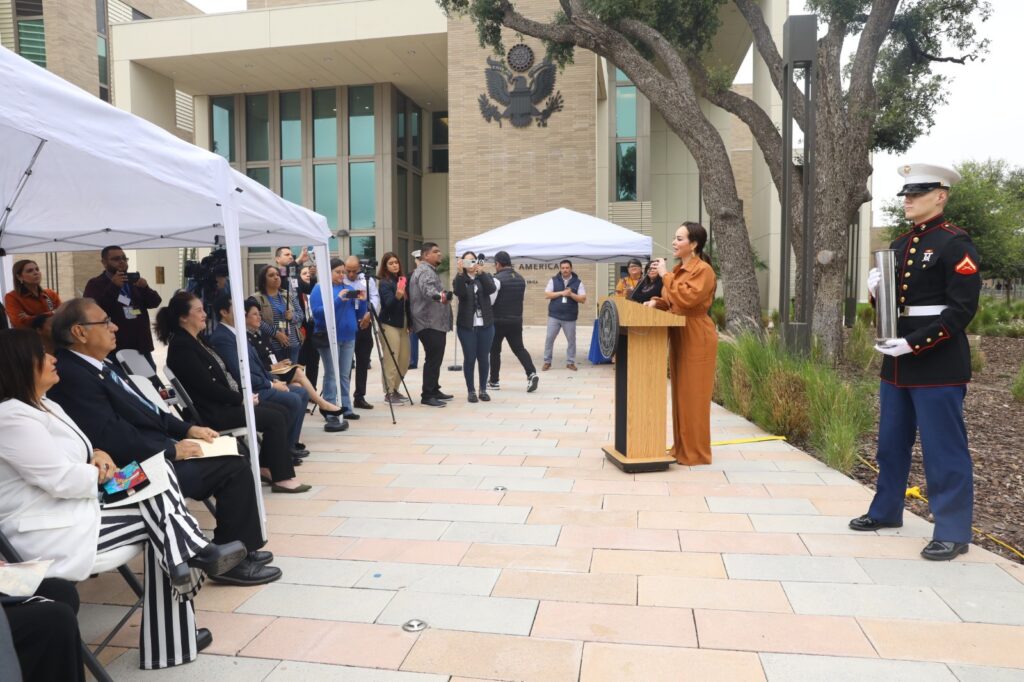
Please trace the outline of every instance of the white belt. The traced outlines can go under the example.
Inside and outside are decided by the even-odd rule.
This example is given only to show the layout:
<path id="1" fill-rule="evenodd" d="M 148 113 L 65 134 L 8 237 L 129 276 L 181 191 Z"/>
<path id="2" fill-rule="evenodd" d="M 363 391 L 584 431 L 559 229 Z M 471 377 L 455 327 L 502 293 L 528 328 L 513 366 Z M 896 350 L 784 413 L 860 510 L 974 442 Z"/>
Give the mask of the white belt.
<path id="1" fill-rule="evenodd" d="M 934 305 L 930 306 L 905 306 L 899 316 L 907 317 L 930 316 L 937 316 L 949 306 L 943 305 Z"/>

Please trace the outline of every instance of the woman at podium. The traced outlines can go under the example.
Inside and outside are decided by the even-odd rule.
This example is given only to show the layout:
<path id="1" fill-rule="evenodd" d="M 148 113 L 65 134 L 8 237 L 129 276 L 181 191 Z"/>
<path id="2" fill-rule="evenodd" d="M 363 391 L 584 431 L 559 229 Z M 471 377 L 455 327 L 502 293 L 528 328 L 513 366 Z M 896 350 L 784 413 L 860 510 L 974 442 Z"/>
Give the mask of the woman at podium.
<path id="1" fill-rule="evenodd" d="M 662 279 L 662 293 L 644 304 L 688 318 L 685 326 L 669 328 L 674 438 L 671 453 L 679 464 L 688 465 L 710 464 L 712 460 L 710 440 L 710 405 L 714 381 L 718 338 L 716 326 L 708 314 L 716 289 L 716 276 L 704 251 L 707 235 L 705 228 L 694 222 L 685 222 L 676 231 L 672 246 L 673 252 L 680 262 L 669 272 L 665 259 L 657 259 L 650 268 Z"/>

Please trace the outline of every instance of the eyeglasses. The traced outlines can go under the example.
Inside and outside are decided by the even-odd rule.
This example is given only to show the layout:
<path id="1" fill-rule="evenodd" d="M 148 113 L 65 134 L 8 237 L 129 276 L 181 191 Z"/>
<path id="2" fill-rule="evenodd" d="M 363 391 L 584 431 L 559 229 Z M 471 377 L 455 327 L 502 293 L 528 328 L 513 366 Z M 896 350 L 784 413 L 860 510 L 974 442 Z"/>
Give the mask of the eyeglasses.
<path id="1" fill-rule="evenodd" d="M 80 322 L 76 325 L 83 326 L 103 325 L 108 328 L 109 328 L 112 322 L 109 316 L 100 321 L 84 322 Z"/>
<path id="2" fill-rule="evenodd" d="M 110 256 L 109 255 L 108 260 L 113 261 L 125 261 L 127 262 L 129 260 L 127 256 L 123 255 L 120 256 Z"/>

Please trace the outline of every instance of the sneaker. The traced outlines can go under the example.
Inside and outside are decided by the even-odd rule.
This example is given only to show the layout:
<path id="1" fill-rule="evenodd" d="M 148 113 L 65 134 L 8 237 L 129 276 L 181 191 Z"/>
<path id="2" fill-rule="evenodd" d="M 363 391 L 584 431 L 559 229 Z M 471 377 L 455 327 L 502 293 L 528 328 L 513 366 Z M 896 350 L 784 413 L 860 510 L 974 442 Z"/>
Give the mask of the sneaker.
<path id="1" fill-rule="evenodd" d="M 538 388 L 539 382 L 539 377 L 535 372 L 529 375 L 528 380 L 527 392 L 534 392 Z"/>
<path id="2" fill-rule="evenodd" d="M 500 386 L 499 382 L 495 381 L 489 381 L 487 384 L 487 388 L 491 390 L 500 390 Z"/>
<path id="3" fill-rule="evenodd" d="M 347 421 L 334 419 L 326 421 L 323 428 L 325 432 L 341 432 L 346 430 L 350 427 Z"/>
<path id="4" fill-rule="evenodd" d="M 571 370 L 572 371 L 577 371 L 577 367 L 574 363 L 571 363 L 567 364 L 567 369 Z"/>
<path id="5" fill-rule="evenodd" d="M 546 371 L 550 369 L 551 367 L 551 363 L 549 362 L 545 362 L 542 367 L 542 371 Z"/>
<path id="6" fill-rule="evenodd" d="M 393 405 L 400 405 L 405 403 L 406 399 L 401 394 L 395 393 L 389 393 L 385 398 L 385 402 L 389 403 Z"/>
<path id="7" fill-rule="evenodd" d="M 421 398 L 421 404 L 433 407 L 445 407 L 446 403 L 436 398 L 432 397 Z"/>

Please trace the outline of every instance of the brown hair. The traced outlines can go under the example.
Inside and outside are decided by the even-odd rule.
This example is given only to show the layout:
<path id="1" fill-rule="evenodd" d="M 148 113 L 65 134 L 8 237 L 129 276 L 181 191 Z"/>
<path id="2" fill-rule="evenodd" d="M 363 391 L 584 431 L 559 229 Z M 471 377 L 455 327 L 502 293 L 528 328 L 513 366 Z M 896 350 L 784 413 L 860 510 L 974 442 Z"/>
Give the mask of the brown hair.
<path id="1" fill-rule="evenodd" d="M 19 400 L 29 405 L 40 407 L 37 397 L 36 380 L 36 372 L 41 368 L 45 358 L 44 348 L 37 332 L 29 329 L 0 330 L 0 401 L 11 399 Z"/>
<path id="2" fill-rule="evenodd" d="M 17 261 L 13 264 L 12 271 L 13 278 L 20 293 L 24 295 L 29 293 L 23 282 L 21 281 L 20 276 L 23 270 L 27 264 L 35 264 L 38 268 L 38 264 L 36 261 L 29 259 L 22 259 Z M 42 291 L 42 285 L 40 282 L 40 291 Z"/>
<path id="3" fill-rule="evenodd" d="M 191 309 L 192 301 L 198 299 L 195 295 L 186 291 L 179 291 L 172 296 L 167 305 L 159 310 L 153 325 L 158 339 L 166 345 L 173 334 L 181 330 L 180 318 L 188 316 Z"/>
<path id="4" fill-rule="evenodd" d="M 711 260 L 704 251 L 708 236 L 706 229 L 698 223 L 689 221 L 685 221 L 681 225 L 687 229 L 688 240 L 693 244 L 693 253 L 705 262 L 710 264 Z"/>
<path id="5" fill-rule="evenodd" d="M 398 277 L 404 276 L 404 269 L 401 258 L 396 253 L 389 251 L 382 256 L 377 276 L 378 280 L 395 279 Z M 399 273 L 394 277 L 388 269 L 387 265 L 392 258 L 397 259 L 399 263 Z"/>

